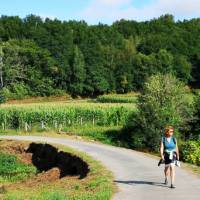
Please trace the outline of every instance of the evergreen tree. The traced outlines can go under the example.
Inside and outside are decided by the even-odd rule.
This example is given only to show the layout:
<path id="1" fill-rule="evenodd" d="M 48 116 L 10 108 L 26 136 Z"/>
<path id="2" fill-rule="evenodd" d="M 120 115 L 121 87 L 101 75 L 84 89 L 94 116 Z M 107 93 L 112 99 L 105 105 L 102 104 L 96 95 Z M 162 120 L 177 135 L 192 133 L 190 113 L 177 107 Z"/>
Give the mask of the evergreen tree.
<path id="1" fill-rule="evenodd" d="M 86 78 L 86 74 L 85 65 L 84 57 L 80 49 L 76 46 L 75 45 L 73 59 L 72 63 L 71 76 L 71 81 L 70 90 L 72 94 L 77 95 L 81 95 L 83 92 L 84 86 L 84 82 Z"/>

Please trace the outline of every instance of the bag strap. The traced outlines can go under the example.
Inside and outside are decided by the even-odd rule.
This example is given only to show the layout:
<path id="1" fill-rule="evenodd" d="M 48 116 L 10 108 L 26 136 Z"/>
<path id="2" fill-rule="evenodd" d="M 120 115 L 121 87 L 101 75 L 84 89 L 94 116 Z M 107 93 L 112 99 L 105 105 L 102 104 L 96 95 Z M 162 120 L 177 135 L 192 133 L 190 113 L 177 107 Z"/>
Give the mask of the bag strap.
<path id="1" fill-rule="evenodd" d="M 176 139 L 177 138 L 173 137 L 174 144 L 176 145 Z"/>
<path id="2" fill-rule="evenodd" d="M 164 136 L 163 135 L 162 140 L 164 146 L 165 148 L 166 137 Z M 172 136 L 173 141 L 176 146 L 176 138 Z"/>
<path id="3" fill-rule="evenodd" d="M 166 140 L 165 136 L 162 136 L 162 142 L 165 150 L 165 140 Z"/>

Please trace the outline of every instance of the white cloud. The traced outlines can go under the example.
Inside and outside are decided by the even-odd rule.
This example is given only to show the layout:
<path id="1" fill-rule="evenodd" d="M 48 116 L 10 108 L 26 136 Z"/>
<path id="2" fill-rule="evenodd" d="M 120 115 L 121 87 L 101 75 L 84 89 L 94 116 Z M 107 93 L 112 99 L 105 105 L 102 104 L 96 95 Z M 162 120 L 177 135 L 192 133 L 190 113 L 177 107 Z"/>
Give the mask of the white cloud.
<path id="1" fill-rule="evenodd" d="M 156 0 L 152 3 L 147 5 L 140 8 L 134 6 L 134 0 L 93 0 L 89 6 L 80 13 L 79 12 L 79 17 L 85 20 L 90 23 L 96 23 L 104 21 L 108 22 L 112 22 L 123 18 L 126 19 L 132 19 L 141 21 L 142 20 L 146 20 L 168 13 L 174 15 L 176 19 L 188 18 L 195 17 L 200 17 L 200 0 Z"/>

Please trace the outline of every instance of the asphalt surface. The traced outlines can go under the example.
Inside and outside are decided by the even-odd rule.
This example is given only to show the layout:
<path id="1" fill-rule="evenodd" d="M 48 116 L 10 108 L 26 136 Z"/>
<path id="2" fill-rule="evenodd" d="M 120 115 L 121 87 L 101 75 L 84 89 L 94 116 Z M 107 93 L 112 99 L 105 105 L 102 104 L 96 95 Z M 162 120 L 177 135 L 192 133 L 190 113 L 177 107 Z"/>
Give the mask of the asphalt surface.
<path id="1" fill-rule="evenodd" d="M 187 171 L 180 168 L 176 167 L 176 182 L 175 180 L 176 189 L 171 189 L 168 184 L 167 186 L 163 184 L 164 180 L 163 170 L 165 166 L 157 167 L 158 160 L 139 152 L 122 148 L 114 147 L 106 145 L 61 138 L 55 138 L 35 136 L 1 136 L 0 138 L 14 139 L 18 140 L 35 141 L 39 141 L 59 144 L 66 145 L 87 153 L 96 159 L 102 162 L 109 170 L 113 172 L 115 178 L 114 182 L 118 185 L 118 191 L 113 195 L 113 200 L 200 200 L 200 179 L 196 176 Z"/>

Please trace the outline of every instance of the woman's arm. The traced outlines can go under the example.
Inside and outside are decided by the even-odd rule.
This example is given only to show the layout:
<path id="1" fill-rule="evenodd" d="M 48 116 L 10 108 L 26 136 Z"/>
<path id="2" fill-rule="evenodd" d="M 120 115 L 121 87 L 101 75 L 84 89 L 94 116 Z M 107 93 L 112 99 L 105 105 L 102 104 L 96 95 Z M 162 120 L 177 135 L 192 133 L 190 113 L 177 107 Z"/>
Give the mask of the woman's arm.
<path id="1" fill-rule="evenodd" d="M 164 160 L 164 153 L 163 155 L 164 151 L 164 146 L 162 141 L 161 140 L 160 149 L 160 154 L 162 159 Z"/>
<path id="2" fill-rule="evenodd" d="M 179 161 L 179 151 L 177 141 L 176 139 L 176 148 L 177 158 Z"/>

